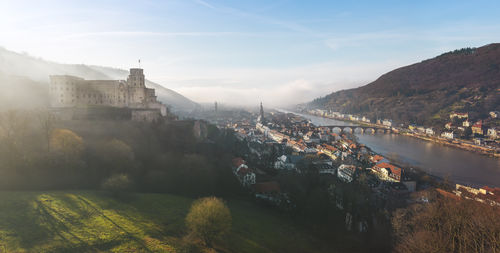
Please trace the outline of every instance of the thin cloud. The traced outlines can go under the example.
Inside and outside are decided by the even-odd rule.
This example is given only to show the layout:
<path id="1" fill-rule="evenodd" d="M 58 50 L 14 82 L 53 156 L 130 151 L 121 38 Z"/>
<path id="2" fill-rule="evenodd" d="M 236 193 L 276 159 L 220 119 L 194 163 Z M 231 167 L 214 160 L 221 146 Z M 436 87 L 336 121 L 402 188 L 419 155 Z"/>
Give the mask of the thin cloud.
<path id="1" fill-rule="evenodd" d="M 201 0 L 195 0 L 194 2 L 196 3 L 204 6 L 214 10 L 219 10 L 216 7 L 210 4 L 205 1 Z"/>
<path id="2" fill-rule="evenodd" d="M 296 32 L 305 33 L 316 36 L 316 33 L 307 27 L 293 22 L 280 20 L 271 18 L 253 13 L 248 12 L 238 9 L 222 5 L 216 6 L 205 1 L 201 0 L 195 0 L 195 3 L 199 4 L 216 11 L 223 13 L 240 17 L 248 18 L 271 25 L 275 25 Z"/>
<path id="3" fill-rule="evenodd" d="M 60 39 L 67 39 L 87 37 L 93 37 L 116 36 L 132 37 L 141 36 L 141 37 L 148 36 L 174 37 L 196 37 L 219 36 L 246 36 L 251 37 L 262 36 L 263 34 L 256 33 L 234 32 L 162 32 L 140 31 L 105 31 L 103 32 L 77 33 L 61 36 L 60 35 Z"/>

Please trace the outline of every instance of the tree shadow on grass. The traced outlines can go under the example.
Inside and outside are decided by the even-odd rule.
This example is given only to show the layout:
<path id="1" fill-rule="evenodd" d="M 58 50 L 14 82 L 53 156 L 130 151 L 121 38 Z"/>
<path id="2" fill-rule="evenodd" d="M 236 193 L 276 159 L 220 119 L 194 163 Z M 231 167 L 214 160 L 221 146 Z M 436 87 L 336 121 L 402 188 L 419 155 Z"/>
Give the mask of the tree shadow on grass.
<path id="1" fill-rule="evenodd" d="M 96 252 L 107 251 L 120 245 L 127 241 L 127 237 L 114 240 L 101 241 L 97 240 L 92 243 L 87 242 L 76 234 L 71 232 L 69 227 L 65 225 L 64 220 L 65 221 L 70 222 L 64 219 L 65 216 L 53 208 L 39 203 L 40 218 L 44 220 L 48 224 L 49 230 L 52 234 L 56 235 L 65 242 L 63 246 L 51 248 L 50 252 L 58 253 L 69 252 Z M 91 233 L 87 233 L 88 236 L 96 238 L 98 237 Z M 84 225 L 81 221 L 74 225 Z M 75 243 L 72 239 L 76 240 Z M 62 218 L 64 221 L 60 221 Z"/>
<path id="2" fill-rule="evenodd" d="M 43 251 L 54 252 L 93 252 L 108 251 L 119 246 L 130 245 L 132 252 L 150 252 L 157 247 L 156 242 L 166 239 L 164 232 L 161 228 L 157 230 L 147 232 L 148 236 L 152 236 L 159 240 L 153 240 L 151 245 L 146 239 L 136 235 L 135 228 L 132 230 L 122 223 L 122 218 L 133 224 L 147 220 L 126 212 L 117 212 L 118 218 L 109 215 L 95 202 L 77 194 L 22 194 L 18 196 L 13 193 L 8 193 L 0 203 L 0 252 L 4 251 L 25 250 L 29 252 Z M 112 233 L 112 237 L 105 239 L 101 239 L 101 232 L 117 231 Z M 94 222 L 96 218 L 105 222 L 96 227 L 88 226 Z M 7 236 L 10 244 L 3 248 L 2 241 L 2 236 Z M 110 205 L 110 209 L 116 210 Z M 138 210 L 138 215 L 142 215 Z"/>
<path id="3" fill-rule="evenodd" d="M 55 216 L 60 216 L 60 218 L 64 220 L 64 216 L 49 206 L 44 204 L 40 200 L 36 200 L 38 215 L 41 222 L 47 224 L 48 229 L 52 234 L 57 236 L 63 240 L 66 244 L 73 245 L 76 247 L 80 247 L 85 248 L 90 250 L 94 248 L 85 241 L 75 234 L 70 231 L 70 230 L 65 223 L 61 221 Z M 73 238 L 78 243 L 73 243 Z"/>
<path id="4" fill-rule="evenodd" d="M 124 232 L 127 237 L 129 239 L 134 241 L 142 247 L 145 251 L 146 252 L 152 252 L 144 242 L 141 238 L 138 238 L 121 226 L 116 222 L 102 212 L 100 208 L 96 206 L 92 203 L 84 198 L 80 196 L 76 195 L 76 199 L 77 198 L 87 205 L 88 207 L 92 209 L 96 212 L 102 217 L 110 223 L 116 228 L 122 232 Z"/>
<path id="5" fill-rule="evenodd" d="M 1 194 L 9 194 L 6 197 L 2 196 L 2 202 L 0 205 L 0 248 L 8 252 L 10 251 L 9 246 L 4 241 L 9 239 L 1 238 L 1 234 L 3 231 L 4 236 L 16 238 L 20 242 L 18 246 L 25 249 L 29 249 L 50 239 L 50 230 L 38 222 L 38 216 L 33 204 L 36 196 L 22 197 L 16 193 L 3 193 Z"/>

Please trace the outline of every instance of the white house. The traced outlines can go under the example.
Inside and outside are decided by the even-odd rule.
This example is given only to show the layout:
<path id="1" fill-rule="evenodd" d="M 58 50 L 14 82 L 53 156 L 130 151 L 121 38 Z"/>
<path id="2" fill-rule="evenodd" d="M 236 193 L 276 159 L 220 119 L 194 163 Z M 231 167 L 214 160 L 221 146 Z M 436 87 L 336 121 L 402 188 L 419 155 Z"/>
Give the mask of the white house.
<path id="1" fill-rule="evenodd" d="M 246 164 L 241 164 L 240 166 L 235 169 L 234 173 L 237 177 L 239 181 L 240 181 L 242 185 L 247 187 L 255 184 L 256 182 L 256 175 L 251 169 L 250 170 Z"/>
<path id="2" fill-rule="evenodd" d="M 339 166 L 337 171 L 338 171 L 337 175 L 339 179 L 340 179 L 348 183 L 353 181 L 356 168 L 354 165 L 349 165 L 343 164 Z"/>
<path id="3" fill-rule="evenodd" d="M 302 157 L 301 156 L 297 156 L 291 155 L 289 156 L 283 155 L 279 157 L 278 157 L 276 162 L 274 164 L 274 168 L 280 170 L 295 170 L 296 168 L 296 163 L 302 159 Z"/>
<path id="4" fill-rule="evenodd" d="M 454 133 L 455 132 L 443 132 L 441 135 L 441 137 L 450 139 L 454 139 L 456 137 Z"/>
<path id="5" fill-rule="evenodd" d="M 489 128 L 487 131 L 487 135 L 491 138 L 496 139 L 498 136 L 498 131 L 494 126 L 493 128 Z"/>
<path id="6" fill-rule="evenodd" d="M 392 120 L 384 119 L 386 120 L 383 120 L 382 124 L 385 126 L 390 127 L 392 126 Z"/>
<path id="7" fill-rule="evenodd" d="M 426 134 L 429 135 L 434 135 L 435 133 L 433 129 L 434 128 L 426 128 L 425 131 Z"/>
<path id="8" fill-rule="evenodd" d="M 303 151 L 307 154 L 314 154 L 318 152 L 318 150 L 316 148 L 308 147 Z"/>
<path id="9" fill-rule="evenodd" d="M 498 118 L 500 114 L 500 112 L 496 111 L 491 111 L 489 114 L 491 118 Z"/>
<path id="10" fill-rule="evenodd" d="M 456 118 L 455 117 L 460 119 L 467 118 L 468 118 L 468 113 L 458 113 L 454 112 L 452 113 L 451 113 L 449 117 L 450 117 L 450 119 Z"/>

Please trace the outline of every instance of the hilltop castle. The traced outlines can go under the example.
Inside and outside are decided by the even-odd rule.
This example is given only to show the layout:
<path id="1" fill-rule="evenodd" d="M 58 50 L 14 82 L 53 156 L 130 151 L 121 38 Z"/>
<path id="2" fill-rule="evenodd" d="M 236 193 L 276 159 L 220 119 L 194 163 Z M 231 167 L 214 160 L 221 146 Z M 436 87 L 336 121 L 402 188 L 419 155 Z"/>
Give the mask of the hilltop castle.
<path id="1" fill-rule="evenodd" d="M 83 108 L 103 108 L 108 107 L 130 109 L 131 119 L 138 120 L 150 121 L 161 116 L 166 116 L 167 112 L 166 106 L 157 100 L 154 89 L 146 88 L 145 83 L 145 77 L 143 73 L 143 69 L 135 68 L 131 68 L 127 80 L 87 80 L 78 77 L 66 75 L 56 75 L 50 76 L 50 84 L 49 88 L 50 100 L 50 106 L 55 110 L 73 109 L 73 111 Z"/>

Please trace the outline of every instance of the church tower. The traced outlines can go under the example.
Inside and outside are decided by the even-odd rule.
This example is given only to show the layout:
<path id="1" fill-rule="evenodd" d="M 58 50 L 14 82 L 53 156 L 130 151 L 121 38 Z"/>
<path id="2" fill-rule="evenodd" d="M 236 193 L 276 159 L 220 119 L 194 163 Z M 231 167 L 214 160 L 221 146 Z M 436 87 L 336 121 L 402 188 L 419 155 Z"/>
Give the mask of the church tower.
<path id="1" fill-rule="evenodd" d="M 264 113 L 262 102 L 260 104 L 260 109 L 259 122 L 263 123 L 265 122 Z"/>

